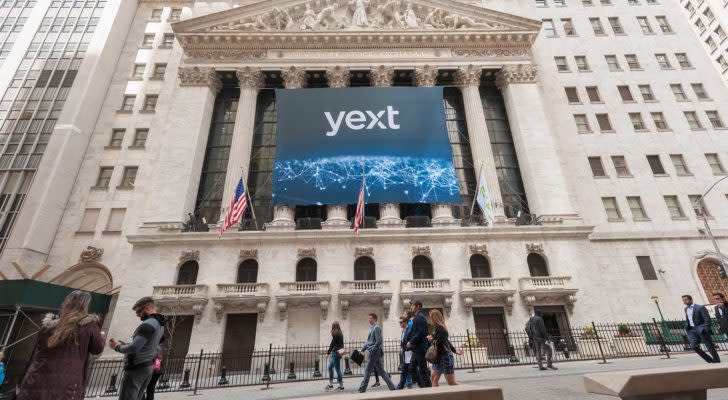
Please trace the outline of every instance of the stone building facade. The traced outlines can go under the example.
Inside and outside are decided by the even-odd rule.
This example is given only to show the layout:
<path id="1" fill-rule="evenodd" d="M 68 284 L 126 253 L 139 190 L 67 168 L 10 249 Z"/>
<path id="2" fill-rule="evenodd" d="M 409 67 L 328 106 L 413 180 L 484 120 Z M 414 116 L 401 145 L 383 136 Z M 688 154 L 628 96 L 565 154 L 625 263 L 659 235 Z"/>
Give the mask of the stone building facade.
<path id="1" fill-rule="evenodd" d="M 339 320 L 348 339 L 364 339 L 369 311 L 381 315 L 386 336 L 397 336 L 397 317 L 414 298 L 444 311 L 451 330 L 519 331 L 534 309 L 545 311 L 550 329 L 562 331 L 593 321 L 644 321 L 657 315 L 649 296 L 659 296 L 666 315 L 680 317 L 680 294 L 689 293 L 703 303 L 712 289 L 725 287 L 716 264 L 718 258 L 695 211 L 696 199 L 725 174 L 728 89 L 678 4 L 642 0 L 535 0 L 472 2 L 449 0 L 339 0 L 201 1 L 108 1 L 68 97 L 76 100 L 64 106 L 17 220 L 0 260 L 0 269 L 7 278 L 19 278 L 19 268 L 32 274 L 50 264 L 43 276 L 62 276 L 55 282 L 116 294 L 115 308 L 107 320 L 111 337 L 126 337 L 136 322 L 130 307 L 139 296 L 153 295 L 165 312 L 175 316 L 177 351 L 238 350 L 251 346 L 326 343 L 331 322 Z M 449 132 L 464 205 L 370 204 L 365 228 L 356 236 L 351 228 L 351 204 L 270 206 L 270 168 L 275 149 L 275 90 L 352 86 L 443 86 Z M 246 174 L 257 218 L 218 237 L 215 224 L 243 169 Z M 702 201 L 718 244 L 726 246 L 726 186 L 720 184 Z M 496 224 L 486 227 L 468 209 L 479 173 L 484 174 L 496 207 Z M 93 281 L 77 265 L 83 249 L 95 255 Z M 12 68 L 12 56 L 1 67 Z"/>

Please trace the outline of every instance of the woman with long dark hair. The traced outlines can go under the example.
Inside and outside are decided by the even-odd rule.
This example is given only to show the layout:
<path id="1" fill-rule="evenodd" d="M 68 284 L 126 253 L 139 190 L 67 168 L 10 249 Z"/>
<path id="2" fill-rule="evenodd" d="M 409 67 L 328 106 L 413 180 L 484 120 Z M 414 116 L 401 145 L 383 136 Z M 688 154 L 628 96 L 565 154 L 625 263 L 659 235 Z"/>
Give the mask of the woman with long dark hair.
<path id="1" fill-rule="evenodd" d="M 331 329 L 331 333 L 332 339 L 327 354 L 331 357 L 328 366 L 329 383 L 326 387 L 326 390 L 330 390 L 334 389 L 333 382 L 334 369 L 336 372 L 337 380 L 339 385 L 336 390 L 340 391 L 344 390 L 340 361 L 344 351 L 344 337 L 338 321 L 333 321 Z"/>
<path id="2" fill-rule="evenodd" d="M 99 317 L 88 313 L 91 296 L 88 292 L 77 290 L 68 295 L 61 306 L 60 317 L 49 313 L 43 319 L 36 350 L 18 393 L 18 400 L 83 400 L 85 390 L 87 365 L 90 354 L 101 354 L 105 340 L 101 330 Z"/>
<path id="3" fill-rule="evenodd" d="M 457 351 L 450 341 L 448 331 L 442 314 L 437 308 L 429 311 L 428 315 L 434 328 L 433 333 L 427 337 L 430 342 L 435 342 L 438 350 L 439 360 L 432 364 L 432 369 L 431 378 L 433 387 L 439 386 L 439 380 L 441 375 L 445 374 L 445 379 L 449 386 L 457 385 L 459 384 L 455 378 L 454 371 L 454 359 L 453 352 L 462 356 L 462 352 Z"/>

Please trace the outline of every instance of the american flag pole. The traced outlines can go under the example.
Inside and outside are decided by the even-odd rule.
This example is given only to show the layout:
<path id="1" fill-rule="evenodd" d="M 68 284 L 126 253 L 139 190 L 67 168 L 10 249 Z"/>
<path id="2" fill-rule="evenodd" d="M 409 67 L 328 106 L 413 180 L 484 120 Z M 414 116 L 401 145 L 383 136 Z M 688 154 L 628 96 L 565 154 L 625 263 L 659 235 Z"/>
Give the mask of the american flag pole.
<path id="1" fill-rule="evenodd" d="M 362 189 L 365 193 L 364 194 L 364 205 L 362 208 L 362 224 L 364 228 L 365 226 L 365 219 L 366 215 L 365 214 L 366 194 L 366 189 L 365 176 L 366 178 L 365 171 L 365 162 L 363 159 L 361 163 L 362 167 Z"/>
<path id="2" fill-rule="evenodd" d="M 245 190 L 245 194 L 248 198 L 249 201 L 251 214 L 254 220 L 256 231 L 259 230 L 258 222 L 255 213 L 253 201 L 247 186 L 247 180 L 248 176 L 245 174 L 244 167 L 241 166 L 241 175 L 243 178 L 243 185 Z"/>

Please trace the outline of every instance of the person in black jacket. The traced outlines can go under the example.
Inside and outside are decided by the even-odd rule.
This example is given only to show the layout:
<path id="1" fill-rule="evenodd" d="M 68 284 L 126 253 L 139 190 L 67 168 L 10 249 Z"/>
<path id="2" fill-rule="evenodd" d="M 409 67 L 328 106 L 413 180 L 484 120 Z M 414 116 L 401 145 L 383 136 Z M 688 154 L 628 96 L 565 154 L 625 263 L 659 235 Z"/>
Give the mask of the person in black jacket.
<path id="1" fill-rule="evenodd" d="M 449 336 L 447 328 L 445 324 L 444 317 L 438 309 L 429 310 L 429 317 L 434 327 L 433 333 L 426 338 L 432 343 L 434 341 L 437 347 L 439 360 L 432 364 L 432 387 L 439 387 L 439 377 L 444 374 L 447 384 L 451 386 L 459 384 L 456 379 L 454 373 L 454 358 L 453 353 L 460 355 L 464 354 L 456 350 L 449 340 Z"/>
<path id="2" fill-rule="evenodd" d="M 704 306 L 693 303 L 693 298 L 689 295 L 683 295 L 682 299 L 685 306 L 685 319 L 686 317 L 685 327 L 690 346 L 699 356 L 709 363 L 720 363 L 720 359 L 713 341 L 711 337 L 712 330 L 711 320 L 708 311 Z M 710 354 L 710 356 L 701 349 L 701 343 L 704 343 Z"/>
<path id="3" fill-rule="evenodd" d="M 728 302 L 726 302 L 725 294 L 718 292 L 713 293 L 713 301 L 716 307 L 715 310 L 716 319 L 720 328 L 720 332 L 724 335 L 728 335 Z"/>
<path id="4" fill-rule="evenodd" d="M 410 367 L 412 356 L 412 352 L 406 348 L 406 344 L 409 340 L 411 329 L 411 312 L 407 311 L 399 318 L 399 322 L 401 330 L 400 351 L 401 372 L 400 377 L 400 381 L 397 386 L 397 389 L 400 390 L 405 388 L 410 389 L 412 388 L 412 372 Z"/>
<path id="5" fill-rule="evenodd" d="M 526 325 L 525 330 L 538 361 L 539 370 L 545 370 L 550 369 L 557 370 L 552 361 L 553 355 L 552 349 L 550 343 L 550 336 L 547 331 L 543 318 L 543 312 L 537 310 L 534 314 L 528 321 Z M 543 367 L 543 356 L 545 350 L 546 355 L 547 367 Z"/>
<path id="6" fill-rule="evenodd" d="M 333 378 L 334 370 L 336 371 L 337 379 L 339 385 L 336 390 L 340 391 L 344 391 L 340 360 L 344 350 L 344 337 L 338 321 L 333 321 L 331 331 L 332 339 L 326 355 L 331 356 L 328 366 L 329 383 L 326 387 L 326 390 L 331 390 L 334 388 L 333 383 Z"/>
<path id="7" fill-rule="evenodd" d="M 427 341 L 428 329 L 427 319 L 422 312 L 422 302 L 418 300 L 410 301 L 412 314 L 415 314 L 409 340 L 406 345 L 406 348 L 412 351 L 411 370 L 414 378 L 420 387 L 431 387 L 432 383 L 430 377 L 430 372 L 425 359 L 425 355 L 429 346 Z"/>

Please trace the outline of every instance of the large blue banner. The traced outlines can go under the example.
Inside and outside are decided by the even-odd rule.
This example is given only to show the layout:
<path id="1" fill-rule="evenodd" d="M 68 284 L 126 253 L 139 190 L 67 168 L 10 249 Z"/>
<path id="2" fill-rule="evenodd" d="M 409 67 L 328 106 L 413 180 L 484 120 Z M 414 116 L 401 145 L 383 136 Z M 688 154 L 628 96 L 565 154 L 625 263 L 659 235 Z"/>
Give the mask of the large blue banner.
<path id="1" fill-rule="evenodd" d="M 459 187 L 452 161 L 452 152 L 445 121 L 442 88 L 412 88 L 408 87 L 374 88 L 373 87 L 276 90 L 278 114 L 273 191 L 273 203 L 296 205 L 356 203 L 362 180 L 362 169 L 366 177 L 366 203 L 421 203 L 443 202 L 460 203 Z"/>

